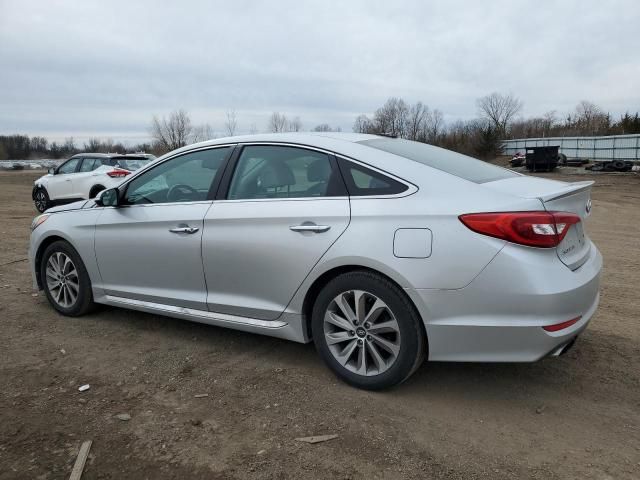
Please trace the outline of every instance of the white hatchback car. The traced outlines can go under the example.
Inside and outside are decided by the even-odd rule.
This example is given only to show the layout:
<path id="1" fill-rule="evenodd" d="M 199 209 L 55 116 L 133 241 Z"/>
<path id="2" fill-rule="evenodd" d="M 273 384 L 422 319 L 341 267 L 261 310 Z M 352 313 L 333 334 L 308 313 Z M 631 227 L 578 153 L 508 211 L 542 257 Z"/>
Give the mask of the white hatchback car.
<path id="1" fill-rule="evenodd" d="M 156 157 L 149 154 L 131 154 L 127 155 L 92 153 L 81 153 L 73 156 L 56 168 L 49 169 L 48 174 L 36 180 L 33 187 L 32 196 L 36 208 L 39 212 L 43 212 L 52 206 L 69 203 L 80 200 L 94 198 L 100 191 L 117 186 L 123 179 L 134 171 L 145 165 Z"/>

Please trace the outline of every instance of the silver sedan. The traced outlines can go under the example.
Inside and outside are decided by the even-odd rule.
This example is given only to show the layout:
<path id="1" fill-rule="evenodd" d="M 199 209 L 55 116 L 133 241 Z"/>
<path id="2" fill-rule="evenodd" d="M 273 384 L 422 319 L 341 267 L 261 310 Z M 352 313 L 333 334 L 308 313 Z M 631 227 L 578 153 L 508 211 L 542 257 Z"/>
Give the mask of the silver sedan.
<path id="1" fill-rule="evenodd" d="M 590 182 L 567 183 L 526 176 L 455 153 L 420 143 L 374 135 L 325 133 L 321 134 L 271 134 L 221 139 L 188 146 L 170 153 L 128 177 L 120 186 L 105 191 L 95 199 L 53 208 L 33 220 L 29 258 L 36 287 L 43 290 L 54 309 L 69 317 L 86 314 L 97 303 L 149 312 L 303 342 L 313 341 L 324 362 L 344 381 L 364 389 L 387 388 L 408 378 L 424 360 L 526 362 L 565 352 L 586 327 L 598 305 L 601 255 L 585 233 L 584 222 L 591 210 Z"/>

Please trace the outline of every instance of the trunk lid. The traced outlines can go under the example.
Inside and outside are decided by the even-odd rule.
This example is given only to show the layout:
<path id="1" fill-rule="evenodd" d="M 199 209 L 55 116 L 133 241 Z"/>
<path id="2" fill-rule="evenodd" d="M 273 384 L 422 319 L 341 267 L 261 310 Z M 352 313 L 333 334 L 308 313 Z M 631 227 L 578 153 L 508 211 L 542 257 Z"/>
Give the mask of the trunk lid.
<path id="1" fill-rule="evenodd" d="M 570 182 L 572 183 L 526 176 L 522 176 L 484 183 L 483 185 L 500 192 L 523 198 L 538 198 L 547 211 L 571 212 L 579 216 L 582 221 L 570 226 L 569 230 L 563 240 L 556 248 L 558 257 L 566 266 L 572 270 L 579 268 L 588 258 L 591 243 L 586 235 L 584 227 L 584 221 L 591 213 L 591 188 L 594 181 Z"/>

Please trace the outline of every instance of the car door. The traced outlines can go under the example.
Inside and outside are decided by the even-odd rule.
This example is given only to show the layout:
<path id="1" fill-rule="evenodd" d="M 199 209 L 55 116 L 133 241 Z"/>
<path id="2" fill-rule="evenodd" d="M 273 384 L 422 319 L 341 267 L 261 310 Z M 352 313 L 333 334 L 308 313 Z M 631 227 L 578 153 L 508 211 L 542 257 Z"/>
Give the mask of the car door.
<path id="1" fill-rule="evenodd" d="M 94 171 L 101 163 L 100 159 L 96 158 L 90 158 L 84 157 L 77 172 L 73 178 L 73 186 L 74 197 L 83 198 L 89 198 L 89 191 L 93 183 L 95 174 Z"/>
<path id="2" fill-rule="evenodd" d="M 55 200 L 62 200 L 78 198 L 74 196 L 73 185 L 73 178 L 76 174 L 79 165 L 82 159 L 81 157 L 73 157 L 60 165 L 53 176 L 49 180 L 47 184 L 47 189 L 50 199 Z"/>
<path id="3" fill-rule="evenodd" d="M 188 152 L 167 160 L 136 176 L 119 188 L 121 199 L 119 207 L 105 207 L 97 222 L 95 233 L 95 251 L 104 290 L 107 295 L 161 304 L 206 310 L 206 288 L 202 265 L 201 246 L 204 216 L 212 203 L 213 189 L 221 174 L 223 165 L 232 147 L 222 147 Z"/>
<path id="4" fill-rule="evenodd" d="M 313 267 L 347 227 L 350 219 L 349 200 L 334 158 L 326 153 L 309 149 L 282 145 L 247 145 L 234 154 L 221 185 L 219 196 L 205 216 L 203 240 L 203 262 L 208 290 L 207 303 L 211 311 L 266 320 L 276 319 L 283 312 L 296 291 Z"/>

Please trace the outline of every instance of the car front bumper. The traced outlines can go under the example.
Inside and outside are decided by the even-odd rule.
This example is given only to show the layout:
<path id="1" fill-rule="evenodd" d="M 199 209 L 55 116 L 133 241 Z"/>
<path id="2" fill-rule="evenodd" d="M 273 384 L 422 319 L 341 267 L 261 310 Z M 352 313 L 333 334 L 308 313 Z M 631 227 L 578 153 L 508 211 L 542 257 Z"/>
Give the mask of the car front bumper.
<path id="1" fill-rule="evenodd" d="M 571 271 L 548 251 L 508 244 L 470 284 L 463 288 L 454 290 L 406 289 L 422 313 L 429 342 L 429 359 L 437 361 L 520 362 L 536 361 L 548 355 L 560 355 L 587 326 L 598 306 L 602 255 L 592 243 L 588 260 L 578 269 Z M 568 321 L 579 317 L 578 321 L 569 327 L 554 332 L 546 331 L 543 327 Z"/>

